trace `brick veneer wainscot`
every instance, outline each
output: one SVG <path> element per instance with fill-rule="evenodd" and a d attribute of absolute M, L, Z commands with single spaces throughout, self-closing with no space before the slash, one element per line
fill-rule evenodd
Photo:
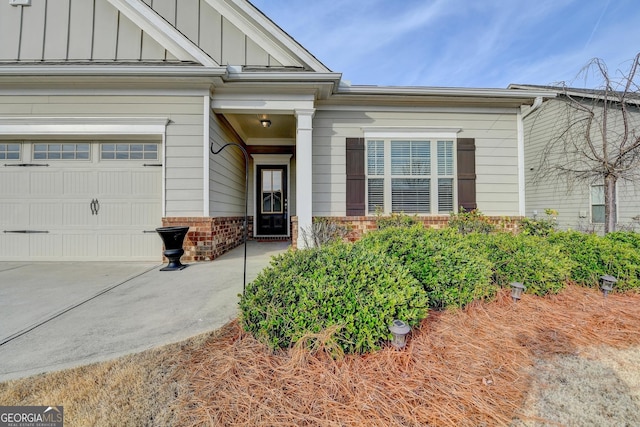
<path fill-rule="evenodd" d="M 172 226 L 189 226 L 189 231 L 186 236 L 183 245 L 185 252 L 181 259 L 184 262 L 209 261 L 218 257 L 243 243 L 243 235 L 242 228 L 244 217 L 167 217 L 162 220 L 163 226 L 167 227 Z M 249 218 L 249 239 L 252 234 L 252 218 Z"/>
<path fill-rule="evenodd" d="M 377 217 L 373 216 L 352 216 L 348 217 L 326 217 L 338 223 L 351 227 L 351 231 L 347 236 L 345 240 L 353 242 L 359 240 L 366 232 L 377 229 Z M 505 231 L 518 232 L 518 224 L 522 217 L 504 217 L 493 216 L 487 217 L 490 223 Z M 438 229 L 446 227 L 450 218 L 447 214 L 437 216 L 417 216 L 417 221 L 422 222 L 425 227 Z M 298 217 L 291 217 L 292 248 L 297 248 L 298 226 Z"/>

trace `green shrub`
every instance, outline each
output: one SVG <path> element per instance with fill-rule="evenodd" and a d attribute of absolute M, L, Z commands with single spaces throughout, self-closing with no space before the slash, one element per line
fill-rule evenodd
<path fill-rule="evenodd" d="M 470 235 L 469 239 L 474 242 L 476 247 L 485 254 L 493 264 L 494 272 L 494 280 L 500 287 L 508 287 L 510 282 L 522 282 L 526 287 L 526 293 L 542 296 L 549 293 L 558 293 L 564 286 L 571 273 L 572 263 L 558 248 L 552 245 L 544 238 L 520 234 L 516 235 L 503 232 L 490 235 Z"/>
<path fill-rule="evenodd" d="M 376 213 L 376 222 L 378 229 L 383 229 L 393 227 L 411 227 L 419 223 L 416 215 L 412 216 L 407 215 L 403 213 L 392 213 L 389 215 L 383 215 L 378 210 Z"/>
<path fill-rule="evenodd" d="M 605 235 L 605 238 L 610 240 L 614 242 L 621 242 L 629 244 L 637 250 L 640 251 L 640 233 L 629 231 L 615 231 L 617 232 L 612 232 Z"/>
<path fill-rule="evenodd" d="M 556 230 L 558 212 L 551 209 L 545 209 L 546 218 L 535 219 L 524 217 L 519 222 L 519 227 L 522 234 L 537 236 L 547 236 Z"/>
<path fill-rule="evenodd" d="M 459 213 L 451 213 L 448 223 L 449 227 L 456 229 L 461 233 L 466 234 L 475 232 L 488 234 L 496 230 L 496 226 L 489 221 L 491 220 L 476 209 L 468 211 L 461 207 Z"/>
<path fill-rule="evenodd" d="M 248 286 L 240 302 L 241 317 L 244 328 L 274 348 L 288 348 L 306 335 L 324 331 L 337 325 L 340 327 L 333 338 L 345 353 L 362 353 L 377 349 L 382 342 L 391 338 L 388 326 L 394 319 L 400 319 L 413 326 L 427 316 L 428 300 L 426 293 L 407 269 L 382 253 L 354 244 L 336 243 L 321 248 L 291 251 L 274 258 L 269 266 Z"/>
<path fill-rule="evenodd" d="M 429 297 L 430 308 L 446 308 L 461 307 L 475 300 L 488 298 L 494 295 L 497 289 L 491 282 L 491 264 L 482 254 L 478 254 L 468 243 L 464 236 L 452 229 L 436 230 L 417 226 L 409 228 L 390 228 L 369 233 L 357 244 L 370 248 L 376 248 L 392 256 L 405 265 L 424 287 Z"/>
<path fill-rule="evenodd" d="M 576 231 L 557 232 L 548 237 L 549 241 L 554 244 L 568 257 L 574 261 L 574 266 L 571 275 L 571 279 L 582 286 L 595 287 L 599 286 L 600 277 L 605 274 L 612 275 L 618 279 L 615 290 L 624 290 L 640 288 L 640 255 L 636 249 L 628 243 L 618 239 L 621 235 L 604 238 L 597 235 L 581 233 Z"/>

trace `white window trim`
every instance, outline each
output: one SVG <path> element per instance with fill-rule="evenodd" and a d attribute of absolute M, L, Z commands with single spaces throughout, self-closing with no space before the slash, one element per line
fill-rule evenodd
<path fill-rule="evenodd" d="M 428 216 L 445 215 L 438 212 L 438 198 L 433 196 L 438 195 L 437 165 L 437 141 L 442 140 L 453 141 L 453 212 L 457 213 L 458 200 L 457 183 L 457 163 L 456 159 L 457 147 L 457 134 L 462 130 L 459 128 L 400 128 L 388 127 L 384 128 L 363 128 L 365 144 L 365 182 L 368 183 L 369 178 L 367 162 L 368 154 L 368 140 L 384 140 L 384 172 L 384 177 L 383 202 L 384 206 L 383 213 L 388 214 L 392 213 L 391 186 L 391 146 L 390 141 L 394 139 L 427 140 L 431 142 L 431 150 L 432 172 L 430 176 L 430 189 L 431 197 L 430 206 L 431 212 L 416 214 L 420 216 Z M 369 197 L 368 184 L 365 184 L 365 207 L 367 216 L 375 213 L 369 211 Z"/>

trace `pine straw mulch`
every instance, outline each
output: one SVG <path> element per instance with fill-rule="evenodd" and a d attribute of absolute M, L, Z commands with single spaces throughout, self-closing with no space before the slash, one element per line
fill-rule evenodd
<path fill-rule="evenodd" d="M 514 418 L 526 419 L 521 408 L 531 383 L 530 369 L 536 359 L 578 353 L 584 348 L 596 345 L 626 348 L 640 343 L 640 294 L 610 294 L 606 300 L 598 290 L 569 286 L 561 294 L 542 298 L 526 295 L 515 305 L 506 290 L 501 291 L 495 301 L 488 303 L 475 303 L 461 311 L 433 312 L 413 333 L 403 352 L 387 347 L 378 352 L 361 356 L 349 356 L 336 360 L 328 356 L 327 336 L 309 337 L 309 341 L 316 340 L 316 351 L 312 352 L 299 348 L 274 353 L 241 329 L 237 321 L 228 324 L 205 344 L 187 356 L 188 389 L 180 393 L 180 425 L 322 426 L 456 426 L 509 425 Z"/>

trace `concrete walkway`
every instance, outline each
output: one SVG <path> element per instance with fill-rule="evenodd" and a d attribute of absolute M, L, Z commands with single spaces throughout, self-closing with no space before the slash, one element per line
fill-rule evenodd
<path fill-rule="evenodd" d="M 40 263 L 0 262 L 0 382 L 12 379 L 110 359 L 177 341 L 218 328 L 237 316 L 238 295 L 242 292 L 243 276 L 244 246 L 241 246 L 212 262 L 193 263 L 181 271 L 159 272 L 160 264 L 140 263 Z M 261 270 L 268 265 L 271 257 L 286 250 L 288 243 L 278 242 L 261 243 L 249 241 L 247 251 L 247 283 L 254 279 Z"/>

